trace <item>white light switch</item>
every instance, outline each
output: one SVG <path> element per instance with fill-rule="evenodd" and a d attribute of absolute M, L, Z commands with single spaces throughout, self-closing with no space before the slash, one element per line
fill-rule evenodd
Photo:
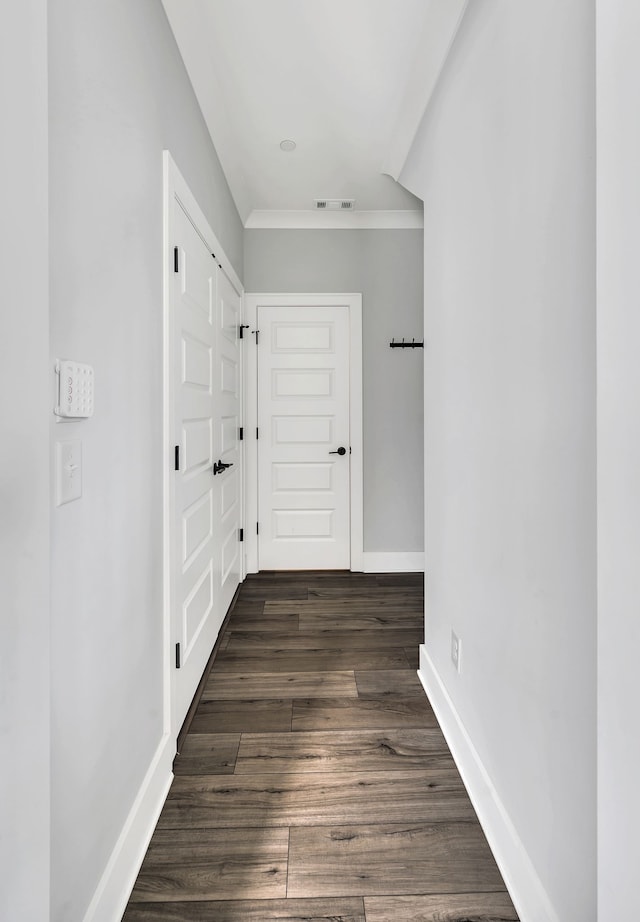
<path fill-rule="evenodd" d="M 62 505 L 82 497 L 82 448 L 80 440 L 66 440 L 56 442 L 56 505 Z"/>

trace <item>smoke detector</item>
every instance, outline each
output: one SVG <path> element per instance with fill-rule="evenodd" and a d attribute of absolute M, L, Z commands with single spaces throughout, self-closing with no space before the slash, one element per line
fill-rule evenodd
<path fill-rule="evenodd" d="M 314 201 L 316 210 L 353 210 L 355 206 L 355 199 L 318 199 Z"/>

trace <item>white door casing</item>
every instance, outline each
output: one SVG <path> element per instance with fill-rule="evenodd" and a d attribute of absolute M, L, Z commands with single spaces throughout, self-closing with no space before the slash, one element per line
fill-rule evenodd
<path fill-rule="evenodd" d="M 241 422 L 242 373 L 237 327 L 241 320 L 241 285 L 170 155 L 165 151 L 164 390 L 165 475 L 164 480 L 164 556 L 165 720 L 175 740 L 216 640 L 225 615 L 244 571 L 239 539 L 242 520 L 242 451 L 238 441 Z M 214 462 L 227 465 L 214 475 Z"/>
<path fill-rule="evenodd" d="M 246 442 L 246 498 L 247 522 L 259 522 L 259 536 L 251 535 L 246 547 L 248 569 L 362 569 L 362 401 L 361 294 L 262 295 L 246 294 L 245 315 L 251 331 L 259 330 L 259 336 L 249 336 L 250 350 L 246 363 L 246 429 L 251 437 L 255 421 L 260 437 Z M 343 447 L 345 455 L 330 454 Z"/>
<path fill-rule="evenodd" d="M 216 348 L 215 352 L 216 386 L 214 392 L 215 460 L 231 466 L 216 475 L 216 504 L 215 513 L 220 532 L 218 577 L 219 581 L 220 610 L 226 614 L 242 575 L 242 558 L 239 534 L 242 522 L 242 455 L 240 442 L 242 383 L 240 327 L 241 321 L 241 298 L 222 269 L 219 268 L 216 304 Z"/>

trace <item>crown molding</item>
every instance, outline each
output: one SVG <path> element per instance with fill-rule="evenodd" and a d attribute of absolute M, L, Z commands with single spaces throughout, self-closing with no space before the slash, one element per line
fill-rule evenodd
<path fill-rule="evenodd" d="M 424 224 L 422 211 L 404 210 L 398 211 L 386 210 L 355 211 L 351 212 L 300 210 L 252 210 L 245 223 L 245 229 L 422 229 Z"/>

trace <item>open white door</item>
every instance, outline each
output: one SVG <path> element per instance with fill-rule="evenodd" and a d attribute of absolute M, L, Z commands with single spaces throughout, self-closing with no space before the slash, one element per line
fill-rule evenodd
<path fill-rule="evenodd" d="M 216 642 L 218 634 L 243 573 L 242 536 L 242 454 L 240 442 L 242 381 L 239 329 L 241 321 L 241 285 L 189 190 L 167 153 L 166 157 L 165 239 L 168 262 L 165 268 L 165 433 L 170 462 L 165 480 L 165 634 L 170 655 L 167 662 L 167 693 L 171 733 L 177 736 Z"/>
<path fill-rule="evenodd" d="M 172 306 L 172 370 L 175 449 L 171 533 L 171 605 L 175 663 L 172 710 L 176 729 L 181 725 L 213 647 L 224 614 L 217 604 L 217 589 L 220 583 L 215 486 L 213 470 L 214 454 L 214 394 L 216 290 L 218 267 L 200 236 L 181 207 L 176 202 L 173 227 L 176 252 Z"/>

